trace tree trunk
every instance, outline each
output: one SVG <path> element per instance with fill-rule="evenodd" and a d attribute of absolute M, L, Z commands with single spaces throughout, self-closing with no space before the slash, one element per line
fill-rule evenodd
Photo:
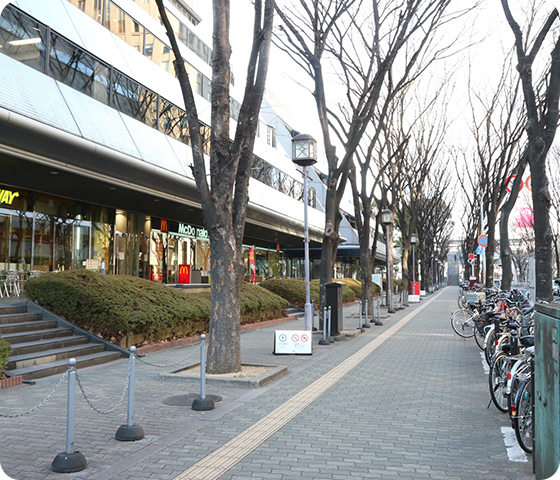
<path fill-rule="evenodd" d="M 494 271 L 494 256 L 496 244 L 496 213 L 495 208 L 491 205 L 487 215 L 488 225 L 488 244 L 485 250 L 486 274 L 486 287 L 492 287 L 493 285 L 494 279 L 493 275 Z"/>
<path fill-rule="evenodd" d="M 530 165 L 533 199 L 534 223 L 535 241 L 536 299 L 547 301 L 549 302 L 553 300 L 552 295 L 552 232 L 550 226 L 549 212 L 550 208 L 550 195 L 548 187 L 548 181 L 546 173 L 546 164 L 545 160 L 541 158 L 541 154 L 536 153 L 530 156 Z"/>
<path fill-rule="evenodd" d="M 212 374 L 239 372 L 241 367 L 240 330 L 241 286 L 243 279 L 244 267 L 242 259 L 242 253 L 230 241 L 230 237 L 227 233 L 227 229 L 222 229 L 222 231 L 211 234 L 212 249 L 211 256 L 211 293 L 212 297 L 208 341 L 208 352 L 207 373 Z"/>
<path fill-rule="evenodd" d="M 519 162 L 516 173 L 516 177 L 511 189 L 510 195 L 504 203 L 501 210 L 499 230 L 500 232 L 500 251 L 502 266 L 502 279 L 501 290 L 506 291 L 511 290 L 513 277 L 512 259 L 511 250 L 509 239 L 509 218 L 512 210 L 515 205 L 521 186 L 521 181 L 527 162 L 527 156 L 525 152 Z"/>

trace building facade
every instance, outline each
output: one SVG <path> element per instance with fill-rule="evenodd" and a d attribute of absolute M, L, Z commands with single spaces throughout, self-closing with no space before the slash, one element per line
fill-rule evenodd
<path fill-rule="evenodd" d="M 59 271 L 74 268 L 89 268 L 116 274 L 134 275 L 168 283 L 197 283 L 209 281 L 210 249 L 191 166 L 192 162 L 186 118 L 180 88 L 174 76 L 172 53 L 153 0 L 19 0 L 8 3 L 0 18 L 0 168 L 0 270 L 39 271 Z M 303 245 L 303 185 L 301 176 L 283 145 L 278 140 L 275 126 L 262 117 L 255 147 L 245 239 L 247 275 L 252 248 L 257 279 L 279 276 L 300 276 L 302 259 L 287 258 L 283 251 Z M 167 7 L 188 68 L 205 138 L 210 139 L 211 50 L 201 28 L 203 20 L 184 0 L 170 0 Z M 319 246 L 325 221 L 313 187 L 308 197 L 311 246 Z M 230 115 L 234 126 L 240 106 L 235 85 L 230 103 Z"/>

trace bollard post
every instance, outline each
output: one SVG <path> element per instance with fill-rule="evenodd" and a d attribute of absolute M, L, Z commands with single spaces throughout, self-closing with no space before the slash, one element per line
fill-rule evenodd
<path fill-rule="evenodd" d="M 314 322 L 315 315 L 314 300 L 311 302 L 312 306 L 312 331 L 317 331 L 319 330 L 315 327 Z"/>
<path fill-rule="evenodd" d="M 65 452 L 60 453 L 56 456 L 51 465 L 51 469 L 55 472 L 60 473 L 71 473 L 80 471 L 86 468 L 87 462 L 83 454 L 78 451 L 74 451 L 74 431 L 75 409 L 75 387 L 76 369 L 75 371 L 76 359 L 69 359 L 68 380 L 67 411 L 67 427 L 66 448 Z"/>
<path fill-rule="evenodd" d="M 362 325 L 362 302 L 363 301 L 359 300 L 359 320 L 357 329 L 362 331 L 363 333 L 365 330 Z"/>
<path fill-rule="evenodd" d="M 201 380 L 201 397 L 194 400 L 192 405 L 192 409 L 198 411 L 204 411 L 213 410 L 215 407 L 214 403 L 212 399 L 206 397 L 205 373 L 206 365 L 206 359 L 205 340 L 206 336 L 203 333 L 201 336 L 201 343 L 200 347 L 201 351 L 200 355 L 201 361 L 200 360 Z"/>
<path fill-rule="evenodd" d="M 382 326 L 383 324 L 380 320 L 380 301 L 379 303 L 375 300 L 374 300 L 372 318 L 371 323 L 373 323 L 377 326 Z"/>
<path fill-rule="evenodd" d="M 368 322 L 368 301 L 366 298 L 364 302 L 365 308 L 365 317 L 364 322 L 362 326 L 362 328 L 371 328 L 371 327 Z"/>
<path fill-rule="evenodd" d="M 334 343 L 335 340 L 334 339 L 332 336 L 331 321 L 332 307 L 330 305 L 328 308 L 328 340 L 330 343 Z"/>
<path fill-rule="evenodd" d="M 318 341 L 319 345 L 330 345 L 330 341 L 327 338 L 327 309 L 328 308 L 324 307 L 323 316 L 323 337 Z"/>
<path fill-rule="evenodd" d="M 133 421 L 134 403 L 135 375 L 135 363 L 136 353 L 135 355 L 136 347 L 131 345 L 130 350 L 131 354 L 129 360 L 128 396 L 128 404 L 127 421 L 126 425 L 121 425 L 115 435 L 115 439 L 119 441 L 136 441 L 144 438 L 144 432 L 141 426 L 135 425 Z"/>

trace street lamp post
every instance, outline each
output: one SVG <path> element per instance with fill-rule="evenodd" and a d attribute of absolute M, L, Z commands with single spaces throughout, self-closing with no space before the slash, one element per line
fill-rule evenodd
<path fill-rule="evenodd" d="M 386 300 L 388 311 L 388 313 L 394 313 L 392 297 L 392 280 L 393 258 L 393 226 L 394 220 L 392 211 L 388 209 L 384 209 L 381 213 L 381 223 L 386 227 L 386 248 L 387 270 L 387 285 Z"/>
<path fill-rule="evenodd" d="M 410 242 L 412 246 L 412 279 L 413 285 L 414 285 L 416 281 L 415 274 L 416 267 L 415 258 L 415 245 L 417 242 L 417 235 L 414 233 L 411 234 Z"/>
<path fill-rule="evenodd" d="M 307 134 L 299 134 L 292 138 L 292 161 L 297 165 L 302 167 L 302 174 L 304 181 L 304 189 L 303 193 L 304 201 L 304 262 L 306 289 L 305 314 L 305 330 L 311 331 L 313 327 L 312 324 L 313 317 L 312 306 L 310 299 L 310 282 L 309 259 L 309 245 L 308 222 L 308 196 L 307 192 L 308 174 L 308 167 L 313 165 L 317 162 L 316 155 L 316 142 L 314 138 Z"/>

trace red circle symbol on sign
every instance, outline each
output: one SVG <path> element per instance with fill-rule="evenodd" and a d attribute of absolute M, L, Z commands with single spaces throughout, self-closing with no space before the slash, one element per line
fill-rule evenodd
<path fill-rule="evenodd" d="M 513 184 L 515 180 L 516 176 L 517 175 L 512 175 L 506 179 L 506 191 L 509 193 L 511 193 L 513 188 Z M 520 190 L 524 189 L 523 188 L 523 181 L 521 180 L 520 186 Z"/>
<path fill-rule="evenodd" d="M 303 342 L 307 342 L 309 340 L 308 336 L 304 334 L 304 335 L 301 336 L 301 341 Z"/>
<path fill-rule="evenodd" d="M 488 236 L 484 234 L 478 237 L 478 244 L 482 247 L 487 247 L 488 243 Z"/>
<path fill-rule="evenodd" d="M 298 342 L 299 340 L 299 336 L 294 334 L 293 336 L 292 334 L 292 338 L 291 336 L 293 342 Z"/>

